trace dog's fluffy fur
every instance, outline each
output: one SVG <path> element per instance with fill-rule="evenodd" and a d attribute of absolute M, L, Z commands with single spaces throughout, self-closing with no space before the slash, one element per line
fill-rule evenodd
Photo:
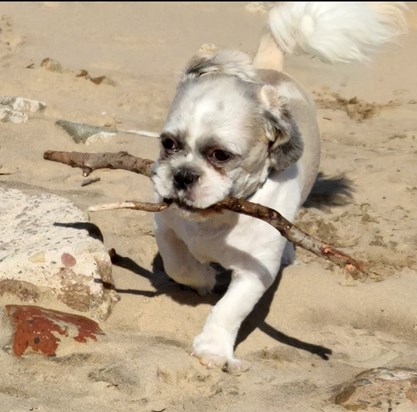
<path fill-rule="evenodd" d="M 293 246 L 274 229 L 263 221 L 230 212 L 219 213 L 197 212 L 229 196 L 245 198 L 275 209 L 292 222 L 298 209 L 307 198 L 318 172 L 320 152 L 319 134 L 313 102 L 298 82 L 281 72 L 284 53 L 306 52 L 329 62 L 363 61 L 377 47 L 403 32 L 405 28 L 402 3 L 321 3 L 302 2 L 280 4 L 270 10 L 269 20 L 253 63 L 246 54 L 236 51 L 199 54 L 192 58 L 181 79 L 161 136 L 161 152 L 152 176 L 157 199 L 173 199 L 177 206 L 155 215 L 155 235 L 166 273 L 177 282 L 194 288 L 201 294 L 209 292 L 215 287 L 216 277 L 213 261 L 232 271 L 232 280 L 223 298 L 214 306 L 202 331 L 194 340 L 193 353 L 205 365 L 236 367 L 240 366 L 233 354 L 235 340 L 241 323 L 274 280 L 282 263 L 292 263 L 294 253 Z"/>

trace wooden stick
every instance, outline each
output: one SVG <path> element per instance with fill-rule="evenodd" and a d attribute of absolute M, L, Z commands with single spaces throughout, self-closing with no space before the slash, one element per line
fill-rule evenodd
<path fill-rule="evenodd" d="M 204 209 L 205 212 L 212 210 L 216 211 L 227 210 L 247 215 L 267 222 L 280 232 L 280 234 L 295 244 L 311 252 L 320 257 L 324 257 L 346 270 L 355 280 L 366 274 L 363 263 L 354 259 L 341 251 L 323 242 L 312 237 L 298 228 L 273 209 L 241 199 L 233 198 L 227 198 L 222 201 L 217 203 L 208 209 Z M 160 212 L 168 208 L 173 203 L 164 202 L 156 203 L 152 203 L 132 201 L 104 204 L 88 207 L 90 212 L 104 211 L 127 208 L 132 209 L 150 212 Z"/>
<path fill-rule="evenodd" d="M 286 219 L 277 211 L 259 204 L 253 203 L 243 199 L 227 198 L 213 206 L 216 208 L 225 209 L 257 218 L 268 223 L 280 232 L 282 236 L 297 245 L 321 257 L 324 257 L 341 267 L 347 270 L 355 279 L 359 278 L 361 274 L 364 274 L 364 264 L 356 260 L 339 250 L 334 248 L 326 243 L 314 238 L 303 231 Z"/>
<path fill-rule="evenodd" d="M 153 203 L 133 201 L 126 201 L 122 202 L 103 204 L 97 205 L 89 207 L 87 211 L 92 212 L 105 211 L 119 209 L 132 209 L 145 211 L 150 212 L 159 212 L 169 207 L 171 205 L 165 202 L 157 203 Z"/>
<path fill-rule="evenodd" d="M 356 260 L 343 252 L 319 240 L 312 237 L 298 228 L 273 209 L 241 199 L 233 198 L 227 198 L 206 209 L 205 211 L 213 210 L 218 212 L 225 209 L 257 218 L 270 224 L 282 234 L 288 240 L 320 257 L 324 257 L 348 271 L 351 276 L 356 279 L 364 276 L 375 275 L 375 273 L 365 269 L 364 263 Z M 112 153 L 90 153 L 68 152 L 48 151 L 43 154 L 45 159 L 62 163 L 82 169 L 85 176 L 95 170 L 103 168 L 122 169 L 142 174 L 150 177 L 153 161 L 132 156 L 126 152 Z M 106 204 L 90 207 L 89 211 L 101 211 L 124 208 L 153 212 L 160 212 L 169 207 L 171 203 L 163 202 L 157 204 L 143 202 L 129 201 L 127 202 Z"/>
<path fill-rule="evenodd" d="M 88 176 L 92 171 L 105 168 L 126 170 L 144 175 L 150 177 L 151 175 L 151 169 L 154 162 L 150 160 L 138 158 L 122 151 L 115 153 L 91 153 L 71 152 L 55 151 L 49 150 L 44 153 L 44 159 L 61 163 L 66 164 L 72 167 L 77 167 L 82 169 L 84 177 Z"/>

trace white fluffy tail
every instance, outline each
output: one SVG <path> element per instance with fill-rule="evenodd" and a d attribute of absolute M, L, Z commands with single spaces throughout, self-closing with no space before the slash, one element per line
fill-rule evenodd
<path fill-rule="evenodd" d="M 407 8 L 403 2 L 377 2 L 373 3 L 357 2 L 283 2 L 272 8 L 269 14 L 269 27 L 278 45 L 283 52 L 297 54 L 302 53 L 317 56 L 321 59 L 328 62 L 339 62 L 366 61 L 373 52 L 380 46 L 407 31 L 404 10 Z"/>

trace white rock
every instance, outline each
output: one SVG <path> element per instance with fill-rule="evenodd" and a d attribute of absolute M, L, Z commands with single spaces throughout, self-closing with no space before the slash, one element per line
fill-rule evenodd
<path fill-rule="evenodd" d="M 32 112 L 36 112 L 44 110 L 46 107 L 46 103 L 39 101 L 20 97 L 0 96 L 0 121 L 5 122 L 11 122 L 17 124 L 24 123 L 28 121 L 27 111 Z"/>
<path fill-rule="evenodd" d="M 94 134 L 87 138 L 85 142 L 86 145 L 100 143 L 108 141 L 115 136 L 116 136 L 116 133 L 108 132 L 100 132 L 95 134 Z"/>
<path fill-rule="evenodd" d="M 9 122 L 17 124 L 19 124 L 27 122 L 28 118 L 28 116 L 24 113 L 14 110 L 11 109 L 7 107 L 1 107 L 0 105 L 0 121 L 3 122 Z"/>
<path fill-rule="evenodd" d="M 83 213 L 68 200 L 51 194 L 27 195 L 18 190 L 0 188 L 0 295 L 11 294 L 24 301 L 35 301 L 45 293 L 75 310 L 85 312 L 94 317 L 103 319 L 107 317 L 111 308 L 117 297 L 114 291 L 105 288 L 103 284 L 113 284 L 110 258 L 101 241 L 90 234 L 95 230 L 96 237 L 100 236 L 98 229 L 87 220 Z"/>
<path fill-rule="evenodd" d="M 36 112 L 44 110 L 46 108 L 46 104 L 43 102 L 36 100 L 29 99 L 21 97 L 15 97 L 13 102 L 12 103 L 12 108 L 15 110 L 23 112 L 25 111 Z"/>

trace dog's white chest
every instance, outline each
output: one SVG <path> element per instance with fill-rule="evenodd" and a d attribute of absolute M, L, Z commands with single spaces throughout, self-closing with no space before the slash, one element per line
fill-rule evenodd
<path fill-rule="evenodd" d="M 217 262 L 220 256 L 224 254 L 228 236 L 232 230 L 234 225 L 231 224 L 225 221 L 221 224 L 217 222 L 207 221 L 199 222 L 183 220 L 178 220 L 175 225 L 175 231 L 179 237 L 183 240 L 194 257 L 202 263 Z"/>

